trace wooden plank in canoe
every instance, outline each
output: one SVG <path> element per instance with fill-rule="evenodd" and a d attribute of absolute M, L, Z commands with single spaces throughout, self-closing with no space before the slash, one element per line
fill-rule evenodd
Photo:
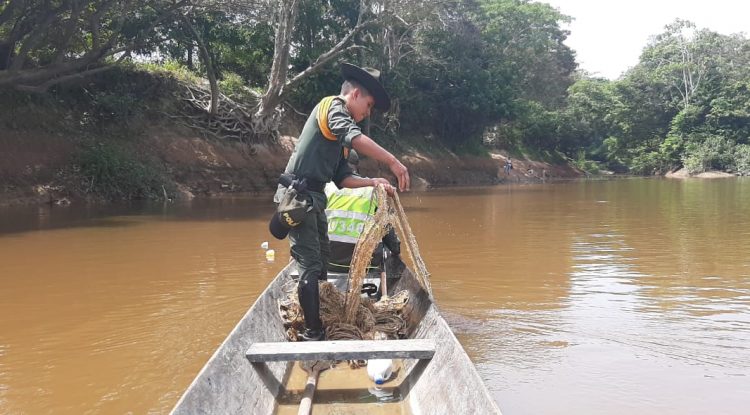
<path fill-rule="evenodd" d="M 417 359 L 431 359 L 435 353 L 435 341 L 431 339 L 406 339 L 402 340 L 384 340 L 370 341 L 362 340 L 348 341 L 344 340 L 334 341 L 288 342 L 252 343 L 245 356 L 252 362 L 290 361 L 382 359 L 396 358 Z"/>

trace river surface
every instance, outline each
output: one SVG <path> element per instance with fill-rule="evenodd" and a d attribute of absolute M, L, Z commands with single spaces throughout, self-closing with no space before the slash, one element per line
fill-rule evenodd
<path fill-rule="evenodd" d="M 747 414 L 750 409 L 750 179 L 671 181 L 652 178 L 517 186 L 447 189 L 402 195 L 402 200 L 431 276 L 436 301 L 505 414 Z M 287 241 L 270 240 L 277 260 L 268 263 L 260 243 L 269 240 L 266 221 L 273 209 L 268 197 L 236 198 L 167 205 L 95 207 L 40 207 L 0 211 L 0 414 L 126 414 L 167 413 L 208 358 L 289 257 Z"/>

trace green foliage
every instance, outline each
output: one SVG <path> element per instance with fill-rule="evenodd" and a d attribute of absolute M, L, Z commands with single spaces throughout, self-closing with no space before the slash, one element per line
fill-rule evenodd
<path fill-rule="evenodd" d="M 707 107 L 706 126 L 717 133 L 730 138 L 739 143 L 750 144 L 750 72 L 743 81 L 727 83 L 717 94 L 715 98 L 712 99 Z"/>
<path fill-rule="evenodd" d="M 519 98 L 536 101 L 547 107 L 553 107 L 559 105 L 565 97 L 565 92 L 569 85 L 573 83 L 572 75 L 576 65 L 573 52 L 565 43 L 568 33 L 560 27 L 561 23 L 568 23 L 570 19 L 548 4 L 523 0 L 480 0 L 482 13 L 478 19 L 481 24 L 486 49 L 485 53 L 492 63 L 489 69 L 495 79 L 512 80 L 511 87 Z"/>
<path fill-rule="evenodd" d="M 544 149 L 555 148 L 554 143 L 556 139 L 556 128 L 558 124 L 557 114 L 544 108 L 542 104 L 536 101 L 523 101 L 518 103 L 519 125 L 522 132 L 521 138 L 525 147 L 539 148 Z"/>
<path fill-rule="evenodd" d="M 714 135 L 709 135 L 704 137 L 691 137 L 692 142 L 687 145 L 683 157 L 683 163 L 686 169 L 691 173 L 699 173 L 711 170 L 731 170 L 735 164 L 734 158 L 735 154 L 735 143 L 723 137 Z"/>
<path fill-rule="evenodd" d="M 77 83 L 60 84 L 54 87 L 46 94 L 39 94 L 0 89 L 0 123 L 4 123 L 8 128 L 57 132 L 65 132 L 75 136 L 80 136 L 89 134 L 119 137 L 131 137 L 140 134 L 153 120 L 162 117 L 161 112 L 168 106 L 173 104 L 172 92 L 174 87 L 173 80 L 127 66 L 120 66 L 87 78 Z"/>
<path fill-rule="evenodd" d="M 579 151 L 577 157 L 573 161 L 573 165 L 579 169 L 589 174 L 599 174 L 601 170 L 599 164 L 595 161 L 586 159 L 586 155 L 585 151 Z"/>
<path fill-rule="evenodd" d="M 159 199 L 163 197 L 168 185 L 161 172 L 152 164 L 144 162 L 143 158 L 122 146 L 106 140 L 106 142 L 89 142 L 85 144 L 76 158 L 77 168 L 82 180 L 84 191 L 111 200 Z"/>
<path fill-rule="evenodd" d="M 612 120 L 611 114 L 617 105 L 616 95 L 612 83 L 602 79 L 592 79 L 582 78 L 569 87 L 564 109 L 558 110 L 557 119 L 558 123 L 557 140 L 557 149 L 571 155 L 581 148 L 593 149 L 600 145 L 606 136 L 615 130 Z"/>
<path fill-rule="evenodd" d="M 458 155 L 465 155 L 479 157 L 489 157 L 489 153 L 486 148 L 482 145 L 482 141 L 477 137 L 473 138 L 475 139 L 465 140 L 460 144 L 456 147 L 454 152 Z"/>
<path fill-rule="evenodd" d="M 576 74 L 575 54 L 565 43 L 569 33 L 561 27 L 571 20 L 548 4 L 526 0 L 469 0 L 457 2 L 398 1 L 363 9 L 358 0 L 312 0 L 298 3 L 298 16 L 292 31 L 288 67 L 290 77 L 303 72 L 349 35 L 361 19 L 369 22 L 333 61 L 284 92 L 290 106 L 308 113 L 321 97 L 337 93 L 342 82 L 335 62 L 345 60 L 381 69 L 394 105 L 390 113 L 373 117 L 373 131 L 381 138 L 432 136 L 454 152 L 484 154 L 480 138 L 487 129 L 495 132 L 494 144 L 537 156 L 563 154 L 589 172 L 603 168 L 649 175 L 685 166 L 692 171 L 719 169 L 743 171 L 750 139 L 750 42 L 743 34 L 727 36 L 698 28 L 690 22 L 677 20 L 651 39 L 643 50 L 638 64 L 614 82 Z M 79 2 L 13 2 L 1 7 L 0 36 L 11 48 L 0 42 L 0 67 L 22 60 L 21 71 L 53 68 L 89 59 L 72 72 L 114 63 L 115 50 L 133 50 L 143 63 L 117 66 L 115 70 L 100 73 L 86 81 L 51 88 L 51 97 L 14 99 L 23 110 L 9 108 L 7 114 L 33 114 L 55 106 L 67 106 L 53 118 L 65 128 L 84 127 L 116 136 L 127 135 L 148 124 L 149 116 L 165 104 L 172 79 L 198 83 L 207 70 L 198 48 L 199 38 L 207 47 L 222 92 L 253 107 L 258 92 L 266 91 L 275 48 L 275 29 L 282 2 L 252 2 L 238 8 L 231 2 L 197 3 L 171 10 L 175 3 L 147 0 L 114 3 L 96 0 L 77 10 Z M 14 71 L 0 70 L 0 85 L 15 75 Z M 56 72 L 51 78 L 64 77 L 69 72 Z M 88 54 L 102 45 L 101 54 Z M 53 24 L 41 24 L 48 15 Z"/>
<path fill-rule="evenodd" d="M 139 99 L 134 93 L 114 93 L 107 91 L 102 91 L 93 95 L 91 100 L 94 110 L 92 114 L 99 122 L 103 122 L 121 119 L 126 120 L 133 116 L 138 110 L 137 104 Z"/>
<path fill-rule="evenodd" d="M 498 142 L 555 150 L 556 116 L 552 110 L 563 100 L 565 91 L 572 81 L 572 72 L 575 67 L 573 52 L 562 43 L 568 34 L 559 28 L 566 18 L 550 6 L 522 0 L 482 0 L 445 4 L 423 16 L 438 16 L 436 20 L 423 22 L 424 27 L 414 35 L 413 53 L 407 53 L 401 63 L 388 74 L 388 88 L 399 101 L 399 122 L 403 133 L 434 134 L 455 150 L 473 142 L 489 127 L 500 125 L 503 131 L 498 131 Z"/>
<path fill-rule="evenodd" d="M 169 59 L 160 63 L 154 62 L 145 62 L 134 65 L 134 67 L 154 74 L 159 76 L 172 77 L 179 80 L 195 84 L 201 81 L 200 76 L 183 64 L 174 59 Z"/>
<path fill-rule="evenodd" d="M 742 35 L 727 36 L 705 30 L 697 30 L 692 23 L 679 20 L 667 27 L 646 46 L 637 65 L 617 81 L 580 80 L 569 89 L 565 108 L 560 111 L 560 148 L 569 153 L 579 145 L 587 150 L 587 157 L 607 162 L 611 166 L 626 165 L 633 174 L 660 174 L 683 166 L 693 173 L 714 169 L 733 171 L 743 164 L 744 150 L 736 150 L 735 144 L 747 144 L 750 137 L 750 56 L 750 42 Z M 603 137 L 618 137 L 612 142 L 601 141 Z"/>
<path fill-rule="evenodd" d="M 244 95 L 245 84 L 243 80 L 239 75 L 235 73 L 230 72 L 224 74 L 223 79 L 219 81 L 219 85 L 220 89 L 224 94 L 232 96 L 240 96 Z"/>
<path fill-rule="evenodd" d="M 59 100 L 68 104 L 71 113 L 68 117 L 75 121 L 79 128 L 86 128 L 89 133 L 126 138 L 139 135 L 148 127 L 152 120 L 161 117 L 161 112 L 174 103 L 172 96 L 176 86 L 172 78 L 161 76 L 132 67 L 117 67 L 88 78 L 84 87 L 73 84 L 63 84 L 53 89 Z"/>
<path fill-rule="evenodd" d="M 421 54 L 415 56 L 394 75 L 396 93 L 400 96 L 402 112 L 401 125 L 407 131 L 433 133 L 455 150 L 465 140 L 470 140 L 479 136 L 494 112 L 498 112 L 496 97 L 491 91 L 496 83 L 492 81 L 484 51 L 485 45 L 478 27 L 469 17 L 468 10 L 458 9 L 461 13 L 446 22 L 447 28 L 432 27 L 422 34 Z"/>
<path fill-rule="evenodd" d="M 685 141 L 681 135 L 670 135 L 659 145 L 659 152 L 663 161 L 664 161 L 668 170 L 672 170 L 678 167 L 681 163 L 681 156 L 684 152 L 685 148 Z"/>
<path fill-rule="evenodd" d="M 735 147 L 734 159 L 735 163 L 735 169 L 736 173 L 745 176 L 750 176 L 750 145 L 744 144 L 740 144 Z"/>
<path fill-rule="evenodd" d="M 656 174 L 665 173 L 668 169 L 662 156 L 658 151 L 648 150 L 641 147 L 632 151 L 632 155 L 629 161 L 629 167 L 631 172 L 635 174 L 646 175 L 654 175 Z"/>

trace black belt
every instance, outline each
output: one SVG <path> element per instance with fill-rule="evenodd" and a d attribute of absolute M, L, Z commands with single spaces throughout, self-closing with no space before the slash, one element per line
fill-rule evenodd
<path fill-rule="evenodd" d="M 286 188 L 291 186 L 300 193 L 304 193 L 306 191 L 323 192 L 327 182 L 320 181 L 295 175 L 290 173 L 283 173 L 279 179 L 279 183 Z"/>

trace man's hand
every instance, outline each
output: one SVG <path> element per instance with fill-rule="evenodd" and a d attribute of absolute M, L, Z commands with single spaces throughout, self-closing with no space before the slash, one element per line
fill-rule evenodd
<path fill-rule="evenodd" d="M 400 191 L 408 191 L 410 186 L 410 178 L 407 168 L 393 155 L 381 147 L 365 134 L 361 134 L 352 139 L 352 147 L 361 155 L 373 158 L 379 162 L 387 165 L 398 181 L 398 187 Z"/>
<path fill-rule="evenodd" d="M 384 187 L 386 191 L 389 196 L 393 197 L 395 193 L 395 187 L 390 184 L 387 179 L 381 178 L 373 178 L 373 186 L 377 186 L 378 184 L 382 184 Z"/>
<path fill-rule="evenodd" d="M 399 161 L 394 157 L 392 162 L 389 165 L 390 170 L 396 177 L 398 181 L 399 189 L 401 192 L 408 191 L 410 186 L 410 179 L 408 171 L 406 167 Z"/>

